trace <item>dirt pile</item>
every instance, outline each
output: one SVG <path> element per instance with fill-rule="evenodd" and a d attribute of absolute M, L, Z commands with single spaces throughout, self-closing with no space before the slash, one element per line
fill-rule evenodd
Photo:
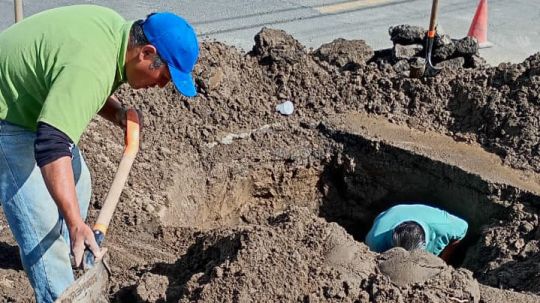
<path fill-rule="evenodd" d="M 346 157 L 347 142 L 334 139 L 322 127 L 331 115 L 359 112 L 383 119 L 401 127 L 444 134 L 457 141 L 474 143 L 498 155 L 505 165 L 531 172 L 540 172 L 539 117 L 540 54 L 533 55 L 522 63 L 474 69 L 447 69 L 435 78 L 414 79 L 397 72 L 393 65 L 376 61 L 378 53 L 360 40 L 349 41 L 338 39 L 311 52 L 284 31 L 264 29 L 255 37 L 254 49 L 246 54 L 219 42 L 203 42 L 195 76 L 200 94 L 192 100 L 184 99 L 172 87 L 135 91 L 124 87 L 117 93 L 124 103 L 138 107 L 145 113 L 143 148 L 137 159 L 113 221 L 107 241 L 113 274 L 110 292 L 111 299 L 118 302 L 259 301 L 304 301 L 449 302 L 476 302 L 482 298 L 471 272 L 436 264 L 437 272 L 400 288 L 381 268 L 392 256 L 369 253 L 356 227 L 370 224 L 371 214 L 344 229 L 317 217 L 329 209 L 368 203 L 359 195 L 329 195 L 329 190 L 339 190 L 359 184 L 371 184 L 365 194 L 379 194 L 380 182 L 393 179 L 371 171 L 376 178 L 351 178 L 354 158 Z M 499 217 L 487 219 L 479 225 L 464 263 L 480 282 L 494 287 L 515 288 L 521 291 L 538 293 L 538 277 L 531 275 L 532 265 L 538 262 L 538 206 L 528 196 L 492 195 L 493 184 L 483 183 L 477 187 L 487 202 L 496 200 Z M 80 143 L 93 175 L 94 197 L 89 218 L 95 218 L 110 184 L 122 151 L 123 132 L 98 118 L 92 122 Z M 27 301 L 32 296 L 3 285 L 23 280 L 20 266 L 1 270 L 0 294 L 15 301 Z M 275 105 L 285 100 L 291 100 L 296 108 L 292 116 L 283 116 L 275 112 Z M 2 235 L 13 254 L 0 256 L 0 260 L 12 260 L 16 251 L 5 228 Z M 440 185 L 458 181 L 435 175 Z M 411 256 L 409 265 L 424 259 Z M 476 177 L 459 172 L 455 176 Z M 393 161 L 407 161 L 397 155 Z M 528 283 L 519 283 L 528 275 Z M 429 195 L 415 197 L 428 200 Z"/>
<path fill-rule="evenodd" d="M 405 251 L 390 252 L 381 256 L 380 260 L 364 245 L 355 241 L 340 227 L 315 217 L 306 209 L 295 209 L 269 218 L 264 222 L 230 230 L 211 231 L 200 236 L 184 257 L 168 267 L 166 280 L 153 273 L 163 273 L 163 265 L 146 269 L 139 273 L 142 277 L 138 284 L 136 296 L 141 302 L 161 300 L 185 302 L 314 302 L 329 301 L 352 302 L 395 302 L 401 300 L 405 302 L 447 302 L 451 299 L 478 302 L 479 298 L 478 284 L 473 280 L 470 272 L 455 270 L 445 265 L 443 261 L 427 253 L 411 254 L 411 260 L 407 260 Z M 413 264 L 414 269 L 404 274 L 403 267 L 395 264 Z M 166 293 L 156 285 L 168 284 Z M 416 277 L 406 281 L 395 276 Z M 379 268 L 389 274 L 391 278 L 380 272 Z M 427 271 L 429 276 L 423 275 Z"/>

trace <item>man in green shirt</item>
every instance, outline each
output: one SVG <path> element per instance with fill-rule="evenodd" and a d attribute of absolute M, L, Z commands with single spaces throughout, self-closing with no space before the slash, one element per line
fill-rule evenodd
<path fill-rule="evenodd" d="M 74 281 L 69 255 L 73 255 L 76 265 L 80 266 L 85 248 L 90 249 L 98 259 L 105 254 L 96 243 L 91 228 L 84 222 L 91 194 L 89 172 L 76 145 L 89 122 L 97 113 L 120 126 L 125 126 L 125 110 L 112 94 L 120 84 L 127 82 L 132 88 L 164 87 L 170 80 L 184 96 L 193 97 L 196 93 L 191 73 L 198 57 L 198 45 L 195 31 L 185 20 L 171 13 L 150 14 L 144 21 L 128 22 L 112 10 L 103 7 L 88 5 L 79 5 L 48 10 L 30 17 L 0 33 L 0 200 L 10 227 L 19 246 L 23 265 L 33 287 L 38 302 L 52 302 Z"/>

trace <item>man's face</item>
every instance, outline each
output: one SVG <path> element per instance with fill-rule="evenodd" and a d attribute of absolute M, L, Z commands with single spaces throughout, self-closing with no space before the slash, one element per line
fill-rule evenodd
<path fill-rule="evenodd" d="M 160 67 L 156 67 L 154 63 L 156 56 L 158 56 L 157 52 L 154 46 L 150 45 L 146 45 L 139 48 L 134 60 L 126 63 L 126 74 L 127 80 L 130 86 L 135 89 L 152 87 L 156 86 L 163 87 L 170 82 L 171 78 L 167 65 L 164 62 Z"/>

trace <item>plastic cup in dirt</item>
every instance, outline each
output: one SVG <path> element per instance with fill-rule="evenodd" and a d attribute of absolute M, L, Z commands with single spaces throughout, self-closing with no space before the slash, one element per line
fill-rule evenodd
<path fill-rule="evenodd" d="M 286 101 L 282 103 L 277 105 L 276 107 L 276 111 L 277 111 L 284 115 L 290 115 L 292 114 L 294 110 L 294 106 L 292 102 L 290 101 Z"/>

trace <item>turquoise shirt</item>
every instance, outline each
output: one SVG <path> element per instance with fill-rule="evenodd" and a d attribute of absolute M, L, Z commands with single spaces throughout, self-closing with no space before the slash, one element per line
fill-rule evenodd
<path fill-rule="evenodd" d="M 451 242 L 456 240 L 460 240 L 465 237 L 468 227 L 467 222 L 460 218 L 440 209 L 420 204 L 414 204 L 406 205 L 397 205 L 383 212 L 377 216 L 371 229 L 366 236 L 366 243 L 372 251 L 379 252 L 383 252 L 393 247 L 392 242 L 392 237 L 393 229 L 400 224 L 406 221 L 413 221 L 422 226 L 426 236 L 426 250 L 438 256 L 444 248 Z"/>

